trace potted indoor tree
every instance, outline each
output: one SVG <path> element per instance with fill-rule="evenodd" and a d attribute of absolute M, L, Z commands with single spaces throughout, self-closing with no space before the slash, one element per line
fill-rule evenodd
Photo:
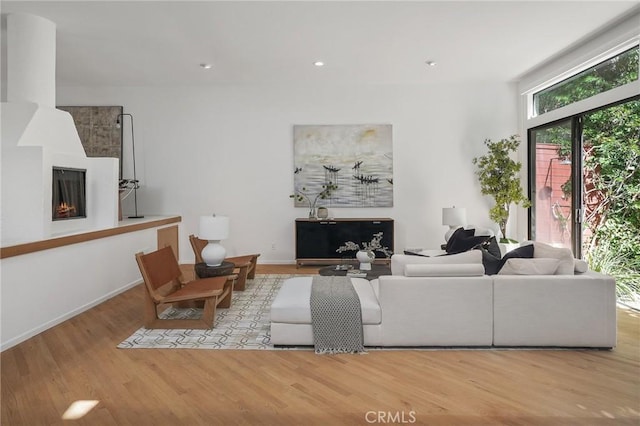
<path fill-rule="evenodd" d="M 482 194 L 491 196 L 495 200 L 495 204 L 490 210 L 489 215 L 492 220 L 497 223 L 502 234 L 501 243 L 513 243 L 517 242 L 506 237 L 506 228 L 509 217 L 509 210 L 512 203 L 526 208 L 530 207 L 531 203 L 522 190 L 519 174 L 522 164 L 512 159 L 510 154 L 516 151 L 520 144 L 518 135 L 513 135 L 508 138 L 495 142 L 488 139 L 484 142 L 488 149 L 488 154 L 473 159 L 473 164 L 477 166 L 476 174 L 480 182 Z"/>

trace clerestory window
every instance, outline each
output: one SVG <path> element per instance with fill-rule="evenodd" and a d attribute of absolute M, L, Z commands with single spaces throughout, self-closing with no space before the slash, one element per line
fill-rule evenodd
<path fill-rule="evenodd" d="M 639 60 L 639 46 L 637 45 L 621 53 L 581 72 L 533 94 L 533 101 L 534 115 L 540 115 L 629 83 L 638 80 Z"/>

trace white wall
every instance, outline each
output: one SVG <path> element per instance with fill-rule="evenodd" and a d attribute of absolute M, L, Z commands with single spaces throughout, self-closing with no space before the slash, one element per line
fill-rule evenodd
<path fill-rule="evenodd" d="M 390 217 L 396 220 L 396 252 L 408 247 L 439 247 L 447 227 L 441 226 L 441 208 L 453 205 L 467 208 L 469 222 L 481 226 L 492 226 L 487 214 L 492 201 L 480 195 L 471 159 L 485 153 L 484 138 L 499 139 L 518 132 L 516 86 L 502 81 L 441 85 L 377 85 L 317 87 L 311 86 L 111 87 L 100 88 L 57 87 L 57 103 L 67 105 L 123 105 L 126 112 L 134 115 L 137 171 L 142 187 L 138 192 L 139 211 L 144 214 L 180 214 L 183 218 L 180 242 L 181 261 L 190 261 L 193 257 L 187 241 L 188 233 L 197 233 L 198 215 L 214 213 L 230 215 L 231 236 L 223 242 L 230 255 L 254 252 L 262 252 L 261 263 L 291 263 L 294 259 L 294 219 L 308 214 L 305 208 L 295 208 L 289 196 L 293 188 L 293 156 L 292 125 L 297 124 L 334 124 L 389 123 L 393 125 L 394 173 L 394 208 L 334 209 L 331 213 L 337 217 Z M 125 129 L 125 176 L 131 176 L 129 129 Z M 130 196 L 123 205 L 125 215 L 133 212 L 132 200 Z M 523 238 L 527 235 L 525 223 L 511 234 Z M 510 227 L 515 230 L 515 214 Z"/>
<path fill-rule="evenodd" d="M 8 258 L 1 260 L 1 276 L 2 286 L 0 311 L 2 315 L 0 349 L 5 350 L 92 307 L 141 282 L 141 277 L 134 256 L 139 251 L 149 252 L 157 248 L 157 227 L 143 230 Z M 140 323 L 142 324 L 143 311 L 140 305 Z"/>

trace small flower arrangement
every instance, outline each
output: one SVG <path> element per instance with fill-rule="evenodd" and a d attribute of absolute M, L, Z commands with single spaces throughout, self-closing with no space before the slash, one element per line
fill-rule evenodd
<path fill-rule="evenodd" d="M 371 254 L 375 251 L 383 253 L 388 259 L 393 253 L 388 247 L 381 245 L 381 241 L 383 237 L 383 232 L 379 232 L 375 234 L 370 242 L 362 242 L 362 247 L 358 244 L 351 241 L 347 241 L 344 245 L 339 247 L 335 252 L 342 253 L 348 251 L 365 251 Z"/>
<path fill-rule="evenodd" d="M 307 188 L 303 187 L 300 191 L 296 189 L 294 193 L 288 197 L 293 198 L 298 202 L 307 201 L 309 205 L 310 212 L 309 217 L 315 217 L 315 210 L 318 199 L 327 199 L 331 197 L 333 191 L 337 190 L 339 187 L 331 182 L 322 185 L 322 191 L 316 194 L 308 192 Z"/>

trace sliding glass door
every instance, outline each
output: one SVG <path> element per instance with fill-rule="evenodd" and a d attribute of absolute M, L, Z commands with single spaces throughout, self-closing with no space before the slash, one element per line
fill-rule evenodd
<path fill-rule="evenodd" d="M 568 119 L 546 126 L 530 130 L 529 138 L 531 149 L 530 168 L 532 175 L 530 182 L 530 198 L 532 202 L 531 215 L 531 239 L 556 246 L 574 249 L 575 254 L 574 240 L 576 235 L 580 233 L 576 219 L 575 212 L 580 208 L 574 204 L 573 192 L 576 161 L 574 153 L 576 137 L 579 137 L 574 119 Z"/>

